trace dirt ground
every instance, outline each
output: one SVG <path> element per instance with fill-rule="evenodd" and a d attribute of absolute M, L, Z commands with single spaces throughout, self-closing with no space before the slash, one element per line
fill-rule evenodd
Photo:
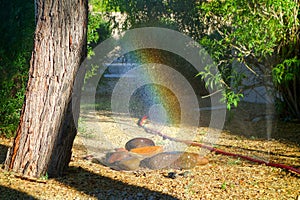
<path fill-rule="evenodd" d="M 209 164 L 188 170 L 174 170 L 170 169 L 152 170 L 142 169 L 135 171 L 116 171 L 100 164 L 89 158 L 92 153 L 98 151 L 93 148 L 94 143 L 87 145 L 86 141 L 98 141 L 91 137 L 86 137 L 86 130 L 81 130 L 80 134 L 76 137 L 73 149 L 73 155 L 69 170 L 64 177 L 53 179 L 44 178 L 36 180 L 28 180 L 20 178 L 14 173 L 0 169 L 0 199 L 134 199 L 295 199 L 300 199 L 300 175 L 286 170 L 257 164 L 249 161 L 208 152 L 204 155 L 210 160 Z M 268 114 L 257 116 L 257 110 L 266 109 L 259 106 L 248 105 L 239 110 L 235 110 L 228 116 L 225 128 L 220 133 L 214 147 L 230 152 L 237 153 L 273 162 L 285 164 L 300 169 L 300 124 L 296 122 L 276 122 L 267 118 Z M 111 135 L 120 142 L 107 145 L 107 141 L 111 141 L 110 137 L 96 145 L 109 149 L 122 144 L 135 135 L 118 136 L 117 124 L 127 120 L 122 118 L 117 122 L 108 111 L 97 112 L 97 120 L 105 135 Z M 0 164 L 5 160 L 7 148 L 12 145 L 12 140 L 0 138 Z M 203 142 L 203 138 L 211 130 L 206 127 L 192 128 L 196 135 L 193 139 L 199 142 Z M 173 129 L 159 129 L 168 135 Z M 159 138 L 142 133 L 158 142 Z M 136 122 L 129 128 L 137 129 Z M 192 151 L 202 151 L 194 147 Z"/>

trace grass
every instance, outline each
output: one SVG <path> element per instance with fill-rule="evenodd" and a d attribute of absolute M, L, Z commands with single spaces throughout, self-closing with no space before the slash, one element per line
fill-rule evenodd
<path fill-rule="evenodd" d="M 240 158 L 236 158 L 238 159 L 232 159 L 228 160 L 227 164 L 228 163 L 230 165 L 237 165 L 241 164 L 241 162 Z"/>

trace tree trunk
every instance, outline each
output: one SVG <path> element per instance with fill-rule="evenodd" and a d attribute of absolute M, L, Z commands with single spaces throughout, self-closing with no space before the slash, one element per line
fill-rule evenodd
<path fill-rule="evenodd" d="M 47 171 L 53 176 L 61 175 L 71 159 L 71 150 L 76 131 L 71 108 L 71 100 L 73 84 L 77 73 L 86 51 L 87 7 L 87 0 L 38 0 L 36 5 L 37 11 L 37 22 L 34 41 L 34 47 L 30 64 L 29 79 L 23 107 L 19 124 L 13 146 L 8 152 L 5 164 L 5 169 L 19 173 L 24 176 L 39 177 L 45 175 Z"/>

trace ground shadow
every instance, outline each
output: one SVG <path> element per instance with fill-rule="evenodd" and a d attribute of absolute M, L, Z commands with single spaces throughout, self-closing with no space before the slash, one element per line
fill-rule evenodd
<path fill-rule="evenodd" d="M 285 122 L 278 119 L 273 120 L 271 123 L 271 127 L 267 128 L 267 123 L 270 123 L 264 120 L 257 122 L 247 121 L 236 117 L 236 120 L 231 121 L 225 125 L 225 130 L 228 130 L 232 134 L 242 136 L 251 139 L 270 140 L 274 139 L 284 143 L 291 143 L 300 146 L 300 123 L 289 122 Z"/>
<path fill-rule="evenodd" d="M 239 147 L 234 146 L 230 145 L 218 144 L 218 146 L 223 147 L 234 149 L 242 150 L 248 152 L 255 152 L 270 156 L 270 155 L 275 156 L 277 156 L 289 158 L 300 159 L 300 154 L 299 156 L 295 155 L 288 155 L 280 153 L 269 151 L 268 150 L 254 149 Z"/>
<path fill-rule="evenodd" d="M 9 147 L 4 145 L 0 144 L 0 164 L 3 163 L 4 163 L 7 153 Z"/>
<path fill-rule="evenodd" d="M 34 197 L 27 194 L 14 189 L 3 186 L 0 185 L 0 199 L 5 199 L 14 200 L 25 199 L 34 200 L 37 198 L 34 198 Z"/>
<path fill-rule="evenodd" d="M 178 200 L 175 197 L 155 191 L 152 191 L 146 188 L 141 187 L 127 184 L 123 182 L 112 179 L 104 176 L 98 175 L 92 172 L 86 170 L 80 167 L 70 167 L 67 172 L 65 176 L 57 178 L 58 181 L 73 188 L 86 194 L 97 198 L 98 199 L 123 199 L 127 196 L 127 199 L 155 199 Z M 11 188 L 0 185 L 0 199 L 30 199 L 32 200 L 37 199 L 25 193 L 15 190 Z M 9 147 L 4 145 L 0 144 L 0 163 L 4 162 Z"/>
<path fill-rule="evenodd" d="M 56 179 L 64 184 L 74 188 L 78 191 L 80 191 L 86 194 L 94 197 L 98 199 L 133 199 L 131 200 L 140 199 L 159 199 L 174 200 L 178 200 L 175 197 L 155 191 L 152 191 L 146 188 L 141 187 L 133 185 L 130 185 L 120 181 L 114 180 L 110 178 L 93 173 L 84 169 L 80 167 L 70 167 L 67 172 L 66 176 Z"/>
<path fill-rule="evenodd" d="M 233 109 L 227 113 L 227 117 L 224 129 L 235 135 L 244 136 L 251 139 L 259 139 L 268 140 L 275 139 L 285 143 L 285 142 L 300 145 L 300 122 L 284 121 L 278 117 L 276 112 L 273 107 L 273 109 L 268 108 L 263 104 L 258 104 L 243 102 L 239 104 L 239 107 Z"/>

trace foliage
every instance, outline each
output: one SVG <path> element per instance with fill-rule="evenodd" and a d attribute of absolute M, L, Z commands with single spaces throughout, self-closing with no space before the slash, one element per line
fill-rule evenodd
<path fill-rule="evenodd" d="M 281 113 L 289 115 L 292 117 L 296 117 L 296 118 L 300 119 L 300 107 L 299 98 L 300 90 L 299 86 L 300 80 L 300 59 L 295 57 L 296 58 L 286 59 L 281 63 L 280 63 L 273 68 L 273 77 L 275 85 L 282 96 L 282 99 L 278 99 L 277 102 L 277 108 L 280 112 Z"/>
<path fill-rule="evenodd" d="M 133 0 L 106 0 L 106 8 L 110 11 L 120 12 L 126 15 L 126 19 L 123 25 L 124 29 L 140 27 L 145 27 L 150 26 L 170 28 L 172 29 L 181 31 L 189 35 L 198 36 L 198 34 L 203 32 L 201 24 L 199 20 L 200 14 L 198 11 L 198 7 L 200 4 L 200 2 L 196 0 L 167 0 L 169 1 L 141 0 L 137 1 Z M 118 24 L 115 25 L 118 27 Z"/>
<path fill-rule="evenodd" d="M 124 29 L 129 29 L 141 27 L 160 27 L 167 28 L 179 31 L 194 37 L 195 38 L 199 38 L 199 33 L 203 32 L 201 24 L 199 20 L 200 15 L 197 6 L 200 6 L 200 2 L 196 0 L 180 0 L 158 1 L 141 0 L 137 1 L 133 0 L 107 0 L 105 4 L 108 12 L 108 16 L 116 28 L 122 27 Z M 190 82 L 193 88 L 197 88 L 196 93 L 207 94 L 207 89 L 202 87 L 202 80 L 195 80 L 195 76 L 197 72 L 193 66 L 185 60 L 175 54 L 165 53 L 156 49 L 147 49 L 147 58 L 155 58 L 152 62 L 166 64 L 181 72 Z M 111 15 L 111 11 L 123 13 L 124 22 L 116 21 L 115 16 Z M 143 54 L 144 50 L 140 50 L 137 54 Z M 128 57 L 134 57 L 134 52 L 131 52 L 131 56 Z M 195 83 L 200 84 L 195 87 Z M 150 62 L 148 59 L 147 62 Z"/>
<path fill-rule="evenodd" d="M 112 32 L 112 28 L 110 22 L 106 19 L 105 18 L 105 14 L 106 6 L 105 1 L 101 0 L 93 0 L 89 2 L 90 4 L 90 9 L 88 27 L 87 41 L 88 49 L 88 58 L 90 58 L 95 55 L 93 49 L 95 47 L 106 39 L 110 37 Z M 99 67 L 98 65 L 93 65 L 89 71 L 88 70 L 85 76 L 85 79 L 91 78 L 95 74 Z"/>
<path fill-rule="evenodd" d="M 47 172 L 46 171 L 45 175 L 42 176 L 38 179 L 43 180 L 48 180 L 49 178 L 49 176 Z"/>
<path fill-rule="evenodd" d="M 273 90 L 274 86 L 272 82 L 274 77 L 276 88 L 273 95 L 281 97 L 287 105 L 291 98 L 297 99 L 295 94 L 284 96 L 282 87 L 287 87 L 275 80 L 278 76 L 272 77 L 273 68 L 280 70 L 286 70 L 280 64 L 287 60 L 294 59 L 299 60 L 299 5 L 296 0 L 259 0 L 245 1 L 225 0 L 221 1 L 213 0 L 208 1 L 184 0 L 151 1 L 145 0 L 138 1 L 130 0 L 105 0 L 106 7 L 111 11 L 114 10 L 125 14 L 126 18 L 123 29 L 145 26 L 158 26 L 169 27 L 178 30 L 191 36 L 201 44 L 208 52 L 212 57 L 222 74 L 222 79 L 218 76 L 211 76 L 209 66 L 204 71 L 199 74 L 205 81 L 210 76 L 209 80 L 206 85 L 213 87 L 217 92 L 221 85 L 225 86 L 226 90 L 224 97 L 227 101 L 229 110 L 231 105 L 236 106 L 238 102 L 243 96 L 244 91 L 257 85 L 263 85 L 271 91 Z M 244 85 L 243 80 L 247 74 L 242 73 L 232 66 L 239 64 L 243 64 L 256 79 L 255 85 Z M 293 76 L 293 80 L 297 79 L 297 76 Z M 288 72 L 282 71 L 283 75 Z M 298 117 L 300 112 L 296 111 Z M 291 88 L 290 91 L 296 91 Z"/>
<path fill-rule="evenodd" d="M 4 134 L 8 137 L 12 136 L 17 127 L 20 115 L 20 111 L 23 103 L 26 82 L 28 77 L 29 61 L 31 55 L 31 51 L 33 43 L 34 23 L 34 6 L 32 2 L 26 2 L 18 0 L 6 1 L 1 0 L 0 18 L 5 20 L 0 25 L 1 36 L 0 41 L 0 102 L 0 135 Z"/>
<path fill-rule="evenodd" d="M 247 68 L 249 72 L 255 75 L 259 81 L 258 85 L 264 85 L 271 90 L 274 86 L 272 80 L 277 88 L 274 93 L 289 111 L 287 114 L 300 119 L 300 100 L 297 101 L 300 91 L 296 87 L 296 83 L 299 83 L 299 50 L 300 46 L 299 25 L 299 5 L 296 0 L 289 0 L 285 1 L 275 0 L 257 0 L 249 1 L 243 0 L 241 1 L 228 0 L 224 1 L 212 1 L 209 3 L 203 3 L 201 7 L 204 11 L 203 20 L 209 30 L 214 30 L 199 42 L 210 52 L 217 63 L 221 71 L 226 72 L 230 68 L 231 73 L 238 76 L 226 76 L 225 82 L 231 86 L 225 85 L 232 92 L 226 93 L 227 99 L 230 103 L 230 95 L 234 99 L 233 104 L 239 99 L 238 95 L 249 87 L 244 85 L 240 80 L 246 74 L 238 73 L 232 67 L 235 61 L 241 63 Z"/>
<path fill-rule="evenodd" d="M 109 23 L 103 19 L 103 14 L 95 12 L 91 12 L 89 15 L 88 30 L 88 36 L 87 40 L 88 46 L 88 56 L 90 56 L 94 55 L 94 54 L 92 49 L 96 47 L 99 43 L 110 37 L 111 33 L 111 28 Z"/>
<path fill-rule="evenodd" d="M 125 0 L 127 1 L 117 0 L 109 0 L 107 3 L 111 10 L 114 8 L 122 13 L 125 13 L 126 17 L 125 23 L 123 25 L 123 29 L 145 26 L 155 26 L 171 28 L 177 30 L 190 36 L 195 40 L 200 42 L 201 45 L 205 46 L 208 53 L 212 56 L 214 60 L 226 60 L 231 58 L 227 57 L 230 53 L 230 49 L 224 46 L 221 35 L 215 34 L 209 35 L 210 27 L 207 25 L 210 24 L 206 17 L 207 8 L 202 5 L 200 1 L 194 0 L 179 0 L 157 1 L 149 1 L 145 0 L 141 1 Z M 224 93 L 224 96 L 227 97 L 229 110 L 232 104 L 237 105 L 239 98 L 236 97 L 242 97 L 241 93 L 236 94 L 230 91 L 229 88 L 231 77 L 231 70 L 227 66 L 220 68 L 222 75 L 218 74 L 215 77 L 211 72 L 211 68 L 216 65 L 206 66 L 206 70 L 197 75 L 200 75 L 205 82 L 207 87 L 213 87 L 216 91 L 220 91 L 221 85 L 218 85 L 223 78 L 226 86 L 229 93 Z M 231 97 L 230 94 L 235 96 Z"/>
<path fill-rule="evenodd" d="M 29 64 L 33 43 L 34 30 L 35 30 L 34 6 L 33 2 L 17 0 L 8 1 L 0 0 L 1 4 L 0 17 L 2 19 L 7 19 L 0 24 L 1 37 L 0 40 L 0 73 L 2 74 L 0 77 L 0 134 L 9 137 L 13 136 L 18 124 L 20 116 L 20 112 L 23 104 L 28 76 Z M 102 41 L 109 37 L 111 32 L 109 23 L 104 20 L 101 13 L 93 13 L 89 15 L 88 34 L 88 49 L 89 55 L 92 55 L 92 48 Z M 95 4 L 94 9 L 98 9 L 101 8 L 101 4 L 97 5 L 98 0 L 94 0 L 90 2 Z"/>
<path fill-rule="evenodd" d="M 89 11 L 93 13 L 102 13 L 108 11 L 107 4 L 108 0 L 89 0 L 89 7 L 90 5 Z"/>
<path fill-rule="evenodd" d="M 240 73 L 232 67 L 237 62 L 245 65 L 247 69 L 257 77 L 259 84 L 263 84 L 270 88 L 275 86 L 276 90 L 274 96 L 278 97 L 277 108 L 289 108 L 281 110 L 292 117 L 300 118 L 299 86 L 300 81 L 299 72 L 300 53 L 299 28 L 299 5 L 297 0 L 259 0 L 245 1 L 225 0 L 221 1 L 213 0 L 208 1 L 186 0 L 168 0 L 164 1 L 144 0 L 137 1 L 131 0 L 90 0 L 90 8 L 92 12 L 89 16 L 88 33 L 89 55 L 93 55 L 92 48 L 111 35 L 111 28 L 103 13 L 115 11 L 125 13 L 127 17 L 124 24 L 124 28 L 131 28 L 143 26 L 161 26 L 178 30 L 191 36 L 201 44 L 208 52 L 216 63 L 223 76 L 213 76 L 208 73 L 211 66 L 207 66 L 207 70 L 199 74 L 206 80 L 207 87 L 214 87 L 217 92 L 220 85 L 226 86 L 226 92 L 223 94 L 228 103 L 228 109 L 232 105 L 236 106 L 238 102 L 242 97 L 242 92 L 250 86 L 245 86 L 242 81 L 245 74 Z M 34 27 L 34 3 L 17 0 L 8 1 L 0 0 L 2 5 L 0 15 L 1 19 L 6 19 L 0 26 L 1 33 L 0 46 L 0 95 L 0 134 L 11 135 L 16 129 L 19 119 L 19 115 L 24 96 L 33 41 Z"/>

